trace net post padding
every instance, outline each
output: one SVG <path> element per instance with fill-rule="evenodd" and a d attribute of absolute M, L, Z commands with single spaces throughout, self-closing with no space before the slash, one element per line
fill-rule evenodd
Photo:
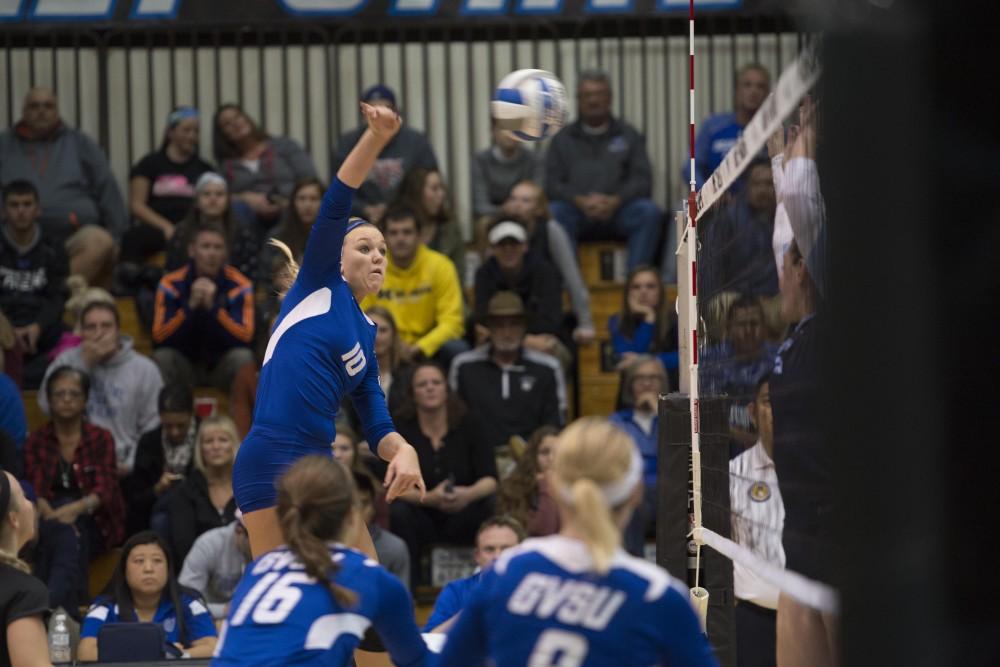
<path fill-rule="evenodd" d="M 659 564 L 680 580 L 689 578 L 689 553 L 687 549 L 691 527 L 692 498 L 690 494 L 691 438 L 689 397 L 684 394 L 675 393 L 660 397 L 660 423 L 667 427 L 660 429 L 658 469 L 657 559 Z M 729 488 L 728 473 L 717 473 L 712 471 L 728 471 L 729 451 L 728 424 L 728 399 L 705 395 L 701 399 L 701 453 L 703 472 L 703 524 L 720 535 L 730 537 Z M 702 548 L 700 585 L 710 591 L 706 633 L 722 667 L 735 665 L 736 644 L 732 561 L 712 549 Z M 693 578 L 685 582 L 693 585 Z"/>
<path fill-rule="evenodd" d="M 688 516 L 690 509 L 689 491 L 690 479 L 689 471 L 691 451 L 690 413 L 687 394 L 673 393 L 659 396 L 659 435 L 656 540 L 657 563 L 675 577 L 686 583 L 688 565 L 687 540 L 686 536 L 690 529 Z"/>

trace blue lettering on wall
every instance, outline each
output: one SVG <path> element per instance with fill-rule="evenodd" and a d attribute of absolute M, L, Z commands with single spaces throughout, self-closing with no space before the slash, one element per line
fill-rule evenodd
<path fill-rule="evenodd" d="M 534 15 L 555 14 L 560 13 L 562 6 L 562 0 L 518 0 L 515 13 L 521 15 Z"/>
<path fill-rule="evenodd" d="M 633 0 L 587 0 L 586 5 L 586 10 L 591 13 L 622 12 L 627 12 L 633 9 Z"/>
<path fill-rule="evenodd" d="M 405 16 L 430 16 L 436 14 L 438 10 L 439 0 L 391 0 L 388 12 L 390 15 Z"/>
<path fill-rule="evenodd" d="M 742 6 L 742 0 L 694 0 L 695 7 L 699 9 L 733 9 Z M 675 11 L 682 10 L 687 11 L 689 7 L 689 0 L 658 0 L 657 9 L 664 11 Z"/>
<path fill-rule="evenodd" d="M 457 4 L 459 14 L 464 16 L 543 15 L 560 14 L 563 10 L 565 0 L 389 0 L 386 15 L 424 17 L 453 12 Z M 107 21 L 114 17 L 117 0 L 0 0 L 0 22 Z M 255 0 L 259 6 L 272 1 L 285 14 L 297 17 L 333 17 L 353 15 L 369 8 L 369 0 Z M 128 20 L 173 19 L 178 17 L 184 0 L 131 0 Z M 626 13 L 635 11 L 635 0 L 586 0 L 582 9 L 586 14 L 609 13 Z M 695 7 L 701 9 L 733 9 L 741 6 L 744 0 L 695 0 Z M 687 10 L 689 0 L 656 0 L 655 10 L 671 12 Z M 244 3 L 254 4 L 254 0 L 245 0 Z"/>
<path fill-rule="evenodd" d="M 463 0 L 460 9 L 460 14 L 477 16 L 504 15 L 507 13 L 507 0 Z"/>
<path fill-rule="evenodd" d="M 23 10 L 27 0 L 0 0 L 0 22 L 16 21 L 20 19 Z"/>
<path fill-rule="evenodd" d="M 176 18 L 181 4 L 181 0 L 134 0 L 130 18 L 135 19 L 171 19 Z"/>
<path fill-rule="evenodd" d="M 29 13 L 29 19 L 37 21 L 82 21 L 105 20 L 109 19 L 113 16 L 116 0 L 36 0 Z"/>
<path fill-rule="evenodd" d="M 354 14 L 361 10 L 367 4 L 367 0 L 278 0 L 280 6 L 288 13 L 298 16 L 342 16 Z"/>

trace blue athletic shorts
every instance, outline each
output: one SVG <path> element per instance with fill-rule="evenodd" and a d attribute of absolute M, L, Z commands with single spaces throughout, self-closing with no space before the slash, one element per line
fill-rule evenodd
<path fill-rule="evenodd" d="M 244 514 L 276 505 L 277 479 L 295 462 L 306 455 L 318 455 L 332 457 L 332 451 L 329 444 L 315 443 L 307 444 L 292 437 L 282 437 L 275 433 L 270 433 L 258 428 L 252 428 L 246 439 L 242 443 L 235 459 L 232 481 L 234 496 L 238 507 Z"/>

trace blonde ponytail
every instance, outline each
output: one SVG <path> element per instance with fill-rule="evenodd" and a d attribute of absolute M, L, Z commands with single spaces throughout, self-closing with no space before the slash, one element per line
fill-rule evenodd
<path fill-rule="evenodd" d="M 585 477 L 575 481 L 570 488 L 570 495 L 577 526 L 583 534 L 594 563 L 594 569 L 600 574 L 605 574 L 608 570 L 615 551 L 620 543 L 620 535 L 601 490 L 595 482 Z"/>
<path fill-rule="evenodd" d="M 289 246 L 279 239 L 273 237 L 268 240 L 268 245 L 277 248 L 286 258 L 285 266 L 279 269 L 275 272 L 277 276 L 275 280 L 279 297 L 282 299 L 294 283 L 297 277 L 300 267 L 294 258 L 293 254 Z"/>
<path fill-rule="evenodd" d="M 641 459 L 631 438 L 622 430 L 605 419 L 593 416 L 576 420 L 559 435 L 551 472 L 557 491 L 557 500 L 570 517 L 586 544 L 593 560 L 595 570 L 601 574 L 606 573 L 621 542 L 621 532 L 615 512 L 627 505 L 641 479 Z"/>

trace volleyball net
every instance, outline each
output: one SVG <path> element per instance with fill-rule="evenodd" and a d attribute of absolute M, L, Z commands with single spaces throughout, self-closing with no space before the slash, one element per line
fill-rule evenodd
<path fill-rule="evenodd" d="M 820 290 L 825 278 L 825 231 L 820 229 L 815 212 L 820 191 L 815 159 L 818 125 L 815 88 L 820 75 L 816 44 L 811 42 L 772 84 L 770 94 L 739 135 L 728 138 L 733 144 L 719 165 L 705 176 L 682 220 L 685 229 L 678 248 L 678 304 L 683 392 L 661 400 L 661 423 L 668 426 L 661 435 L 658 553 L 662 564 L 675 575 L 687 571 L 694 605 L 701 611 L 710 641 L 725 654 L 733 641 L 733 606 L 736 599 L 774 610 L 780 593 L 822 612 L 838 612 L 838 593 L 828 584 L 786 567 L 785 542 L 816 548 L 813 535 L 786 526 L 781 480 L 773 463 L 773 422 L 769 392 L 776 356 L 788 339 L 800 303 L 783 304 L 779 285 L 787 251 L 801 253 Z M 810 494 L 793 487 L 787 491 L 794 500 Z M 797 391 L 785 381 L 782 391 Z"/>

